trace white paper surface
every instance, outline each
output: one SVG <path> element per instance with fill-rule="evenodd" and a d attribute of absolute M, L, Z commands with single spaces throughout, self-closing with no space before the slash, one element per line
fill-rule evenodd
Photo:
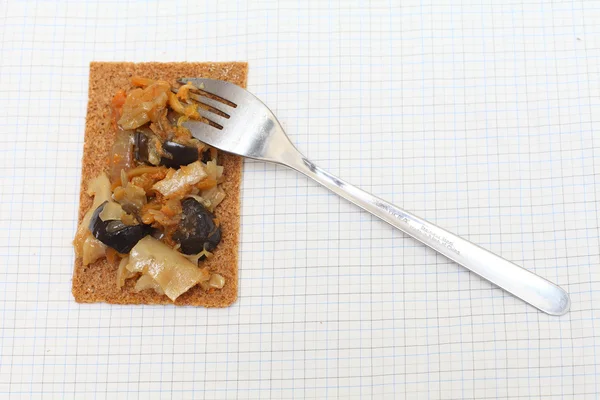
<path fill-rule="evenodd" d="M 514 1 L 446 3 L 375 1 L 231 1 L 143 2 L 142 1 L 0 2 L 0 98 L 4 115 L 0 122 L 0 398 L 195 398 L 278 399 L 305 398 L 479 398 L 594 398 L 600 390 L 600 327 L 599 206 L 600 140 L 598 133 L 600 48 L 598 43 L 600 3 L 589 1 L 524 2 Z M 88 305 L 77 305 L 70 294 L 73 254 L 70 243 L 75 230 L 90 60 L 107 61 L 249 61 L 249 88 L 273 109 L 294 143 L 311 159 L 333 173 L 477 243 L 563 286 L 572 294 L 572 312 L 560 318 L 543 315 L 294 172 L 250 160 L 244 166 L 239 302 L 227 309 Z"/>

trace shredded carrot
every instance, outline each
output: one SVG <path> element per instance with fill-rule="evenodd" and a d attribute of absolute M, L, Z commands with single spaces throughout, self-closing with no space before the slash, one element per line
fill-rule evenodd
<path fill-rule="evenodd" d="M 175 210 L 174 210 L 168 206 L 163 206 L 160 211 L 166 216 L 169 217 L 173 217 L 175 214 Z"/>
<path fill-rule="evenodd" d="M 167 168 L 163 167 L 149 166 L 140 166 L 129 170 L 127 174 L 129 179 L 133 178 L 131 177 L 139 176 L 145 173 L 164 172 L 162 171 L 167 172 Z"/>
<path fill-rule="evenodd" d="M 112 115 L 112 123 L 114 128 L 117 129 L 117 121 L 121 118 L 122 108 L 126 99 L 126 92 L 123 90 L 119 90 L 115 95 L 111 101 Z"/>
<path fill-rule="evenodd" d="M 141 210 L 141 214 L 142 222 L 145 224 L 152 224 L 155 220 L 154 221 L 154 216 L 151 211 L 152 210 L 160 210 L 161 206 L 157 201 L 156 199 L 155 199 L 150 202 L 144 205 Z"/>
<path fill-rule="evenodd" d="M 180 126 L 175 126 L 173 129 L 175 137 L 176 137 L 183 140 L 192 138 L 191 133 L 187 128 Z"/>
<path fill-rule="evenodd" d="M 135 177 L 131 178 L 131 183 L 143 189 L 146 193 L 151 195 L 154 191 L 152 188 L 155 183 L 161 180 L 166 176 L 166 172 L 162 171 L 162 172 L 158 171 L 160 172 L 142 174 L 142 175 Z"/>
<path fill-rule="evenodd" d="M 163 205 L 160 210 L 165 216 L 169 217 L 173 217 L 180 213 L 181 213 L 181 205 L 179 201 L 170 201 Z"/>
<path fill-rule="evenodd" d="M 139 176 L 143 174 L 150 173 L 167 173 L 168 169 L 164 167 L 146 166 L 142 166 L 131 169 L 127 173 L 127 177 L 130 181 L 131 178 Z M 112 185 L 111 190 L 113 190 L 117 187 L 122 185 L 121 179 L 117 179 Z"/>
<path fill-rule="evenodd" d="M 142 222 L 145 224 L 150 225 L 154 222 L 154 218 L 151 214 L 147 213 L 142 216 Z"/>
<path fill-rule="evenodd" d="M 111 102 L 111 105 L 116 108 L 120 109 L 124 104 L 126 99 L 126 94 L 125 90 L 121 89 L 122 90 L 117 91 Z"/>

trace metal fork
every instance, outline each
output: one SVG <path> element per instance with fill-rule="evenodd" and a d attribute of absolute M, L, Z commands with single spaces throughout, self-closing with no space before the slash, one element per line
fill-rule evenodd
<path fill-rule="evenodd" d="M 485 249 L 381 199 L 370 194 L 322 170 L 300 153 L 289 139 L 275 116 L 267 106 L 251 93 L 235 85 L 223 81 L 199 78 L 183 78 L 178 81 L 183 84 L 190 82 L 201 90 L 191 92 L 190 97 L 199 103 L 199 111 L 205 121 L 188 121 L 182 124 L 199 140 L 221 150 L 242 156 L 284 165 L 304 174 L 339 195 L 409 235 L 438 252 L 547 314 L 560 315 L 567 313 L 570 307 L 570 298 L 565 290 L 545 279 Z"/>

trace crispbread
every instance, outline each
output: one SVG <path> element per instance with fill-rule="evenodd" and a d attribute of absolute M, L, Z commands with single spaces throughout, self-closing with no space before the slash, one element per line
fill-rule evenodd
<path fill-rule="evenodd" d="M 88 181 L 108 168 L 108 155 L 114 139 L 115 133 L 111 123 L 110 101 L 118 90 L 131 88 L 130 77 L 137 76 L 165 80 L 173 84 L 178 77 L 203 77 L 224 80 L 246 88 L 248 67 L 247 63 L 237 62 L 215 63 L 139 63 L 117 62 L 91 62 L 90 67 L 88 105 L 82 164 L 82 175 L 80 196 L 79 223 L 93 201 L 86 193 Z M 174 305 L 183 305 L 213 307 L 227 307 L 237 300 L 238 272 L 238 251 L 240 220 L 240 190 L 242 171 L 242 161 L 241 157 L 219 152 L 219 161 L 223 164 L 225 180 L 222 186 L 227 196 L 214 212 L 221 222 L 222 230 L 222 240 L 214 252 L 214 257 L 203 263 L 211 272 L 218 273 L 225 277 L 226 283 L 223 289 L 205 292 L 198 285 L 177 298 Z M 174 304 L 165 296 L 160 296 L 150 289 L 138 293 L 133 292 L 133 280 L 128 281 L 123 289 L 118 289 L 116 285 L 117 264 L 112 265 L 104 258 L 84 268 L 81 258 L 76 258 L 73 277 L 72 292 L 76 301 L 82 303 L 105 302 L 115 304 Z"/>

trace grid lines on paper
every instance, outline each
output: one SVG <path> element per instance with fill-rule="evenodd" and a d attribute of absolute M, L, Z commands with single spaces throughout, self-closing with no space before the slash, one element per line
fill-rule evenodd
<path fill-rule="evenodd" d="M 600 1 L 474 1 L 435 3 L 423 1 L 183 1 L 178 3 L 151 1 L 40 1 L 0 2 L 0 93 L 5 117 L 0 122 L 0 303 L 0 398 L 229 398 L 244 399 L 357 398 L 482 399 L 595 398 L 600 391 L 600 268 L 599 196 L 600 142 L 598 138 Z M 76 305 L 70 293 L 73 258 L 71 242 L 76 226 L 89 61 L 249 61 L 249 89 L 271 107 L 298 148 L 324 169 L 554 281 L 569 291 L 573 305 L 570 313 L 560 318 L 545 316 L 291 170 L 254 161 L 244 162 L 239 302 L 227 309 L 208 309 L 141 306 Z"/>

